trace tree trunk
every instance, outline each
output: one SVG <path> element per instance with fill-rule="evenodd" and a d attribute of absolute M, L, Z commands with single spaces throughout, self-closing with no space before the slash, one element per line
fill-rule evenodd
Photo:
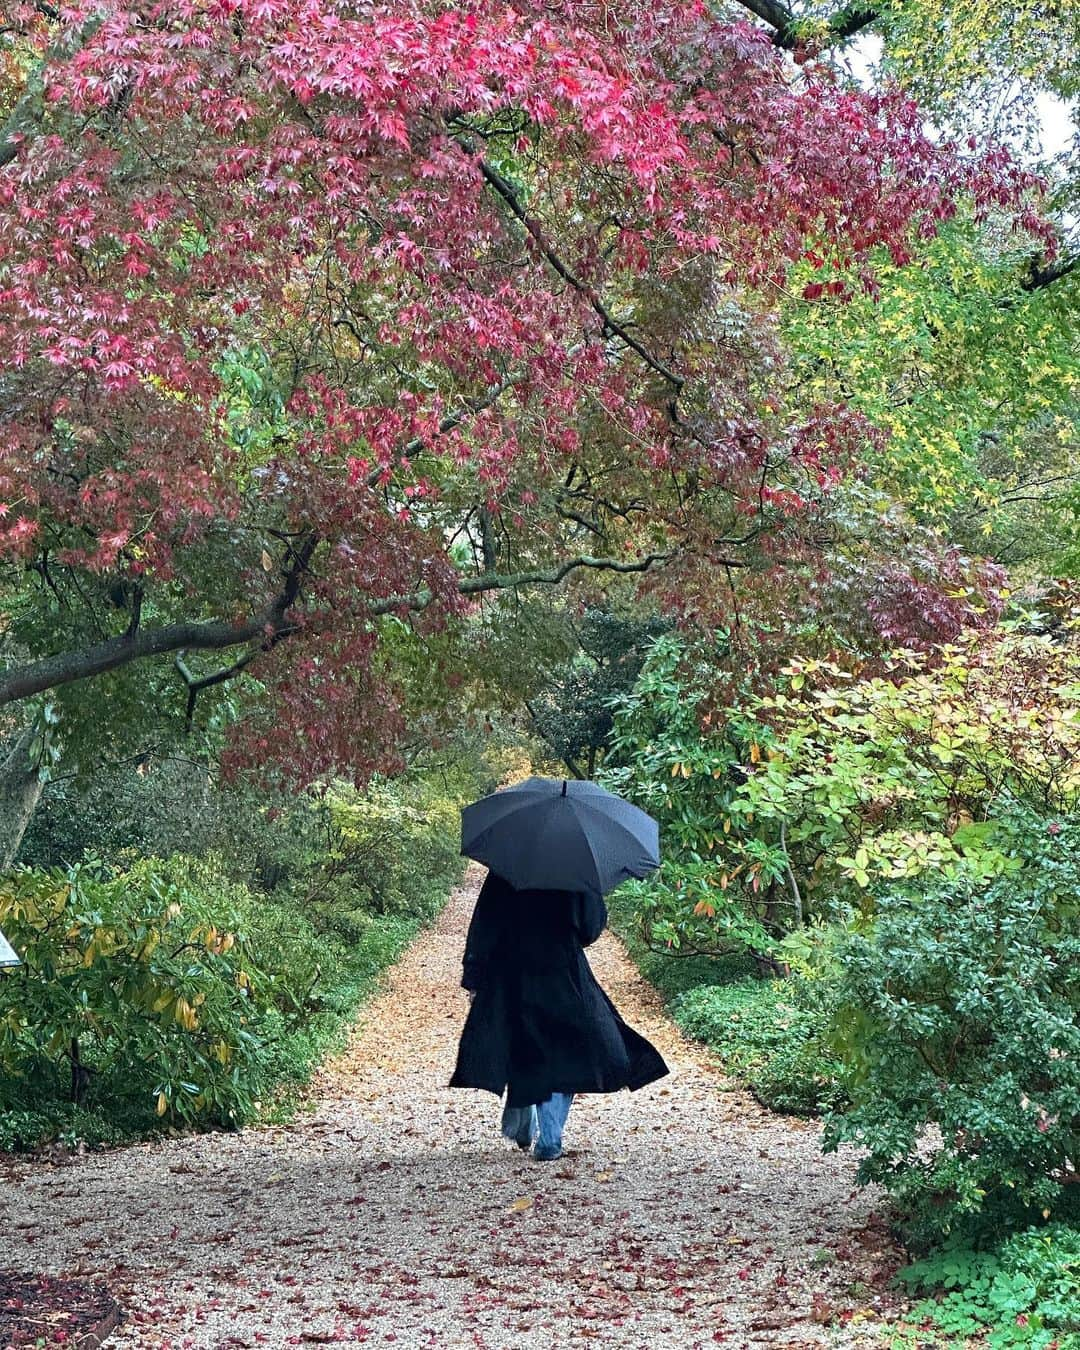
<path fill-rule="evenodd" d="M 12 865 L 41 795 L 43 785 L 36 765 L 31 758 L 31 750 L 36 731 L 36 721 L 31 721 L 11 744 L 6 757 L 0 760 L 0 869 L 6 869 Z"/>

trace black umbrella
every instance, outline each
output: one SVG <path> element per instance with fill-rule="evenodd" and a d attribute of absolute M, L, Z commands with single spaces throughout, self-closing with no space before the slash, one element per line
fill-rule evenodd
<path fill-rule="evenodd" d="M 462 854 L 483 863 L 517 889 L 548 889 L 608 893 L 625 879 L 645 877 L 659 866 L 659 829 L 656 821 L 641 809 L 592 782 L 533 778 L 472 803 L 462 813 Z"/>

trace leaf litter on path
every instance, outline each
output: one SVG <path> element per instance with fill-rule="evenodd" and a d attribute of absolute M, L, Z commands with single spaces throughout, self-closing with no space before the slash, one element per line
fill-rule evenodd
<path fill-rule="evenodd" d="M 362 1014 L 344 1052 L 315 1075 L 308 1111 L 287 1126 L 184 1138 L 80 1157 L 62 1170 L 40 1161 L 12 1161 L 0 1179 L 0 1204 L 26 1226 L 0 1230 L 0 1266 L 103 1281 L 126 1308 L 126 1321 L 107 1342 L 108 1350 L 218 1350 L 327 1343 L 439 1350 L 561 1350 L 585 1340 L 632 1350 L 693 1350 L 697 1347 L 879 1347 L 887 1342 L 875 1320 L 891 1307 L 886 1285 L 898 1259 L 873 1208 L 875 1196 L 854 1188 L 855 1155 L 820 1156 L 817 1126 L 771 1114 L 720 1076 L 707 1051 L 684 1040 L 612 934 L 588 952 L 598 977 L 625 1017 L 658 1045 L 673 1073 L 638 1093 L 578 1098 L 571 1112 L 560 1166 L 534 1162 L 498 1134 L 499 1102 L 490 1094 L 446 1089 L 467 1004 L 459 983 L 463 939 L 481 875 L 474 868 L 432 929 L 421 935 Z M 845 1255 L 823 1267 L 814 1258 L 825 1248 Z"/>

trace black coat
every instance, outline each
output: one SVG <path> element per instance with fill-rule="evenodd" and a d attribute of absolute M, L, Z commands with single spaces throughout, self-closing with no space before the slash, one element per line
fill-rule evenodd
<path fill-rule="evenodd" d="M 546 1100 L 552 1093 L 590 1093 L 639 1088 L 669 1072 L 662 1058 L 649 1042 L 625 1024 L 592 973 L 582 948 L 597 940 L 608 919 L 601 897 L 560 891 L 516 891 L 500 877 L 489 873 L 480 893 L 467 936 L 462 984 L 476 994 L 461 1036 L 457 1064 L 450 1086 L 481 1088 L 500 1094 L 507 1088 L 509 1106 L 526 1106 Z"/>

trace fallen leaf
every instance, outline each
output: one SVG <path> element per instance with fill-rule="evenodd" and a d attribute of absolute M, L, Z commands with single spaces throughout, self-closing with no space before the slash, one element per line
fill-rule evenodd
<path fill-rule="evenodd" d="M 508 1212 L 523 1212 L 532 1207 L 533 1203 L 532 1197 L 522 1197 L 515 1200 L 508 1208 Z"/>
<path fill-rule="evenodd" d="M 815 1293 L 812 1298 L 811 1317 L 814 1322 L 825 1325 L 831 1322 L 834 1316 L 833 1309 L 821 1294 Z"/>

